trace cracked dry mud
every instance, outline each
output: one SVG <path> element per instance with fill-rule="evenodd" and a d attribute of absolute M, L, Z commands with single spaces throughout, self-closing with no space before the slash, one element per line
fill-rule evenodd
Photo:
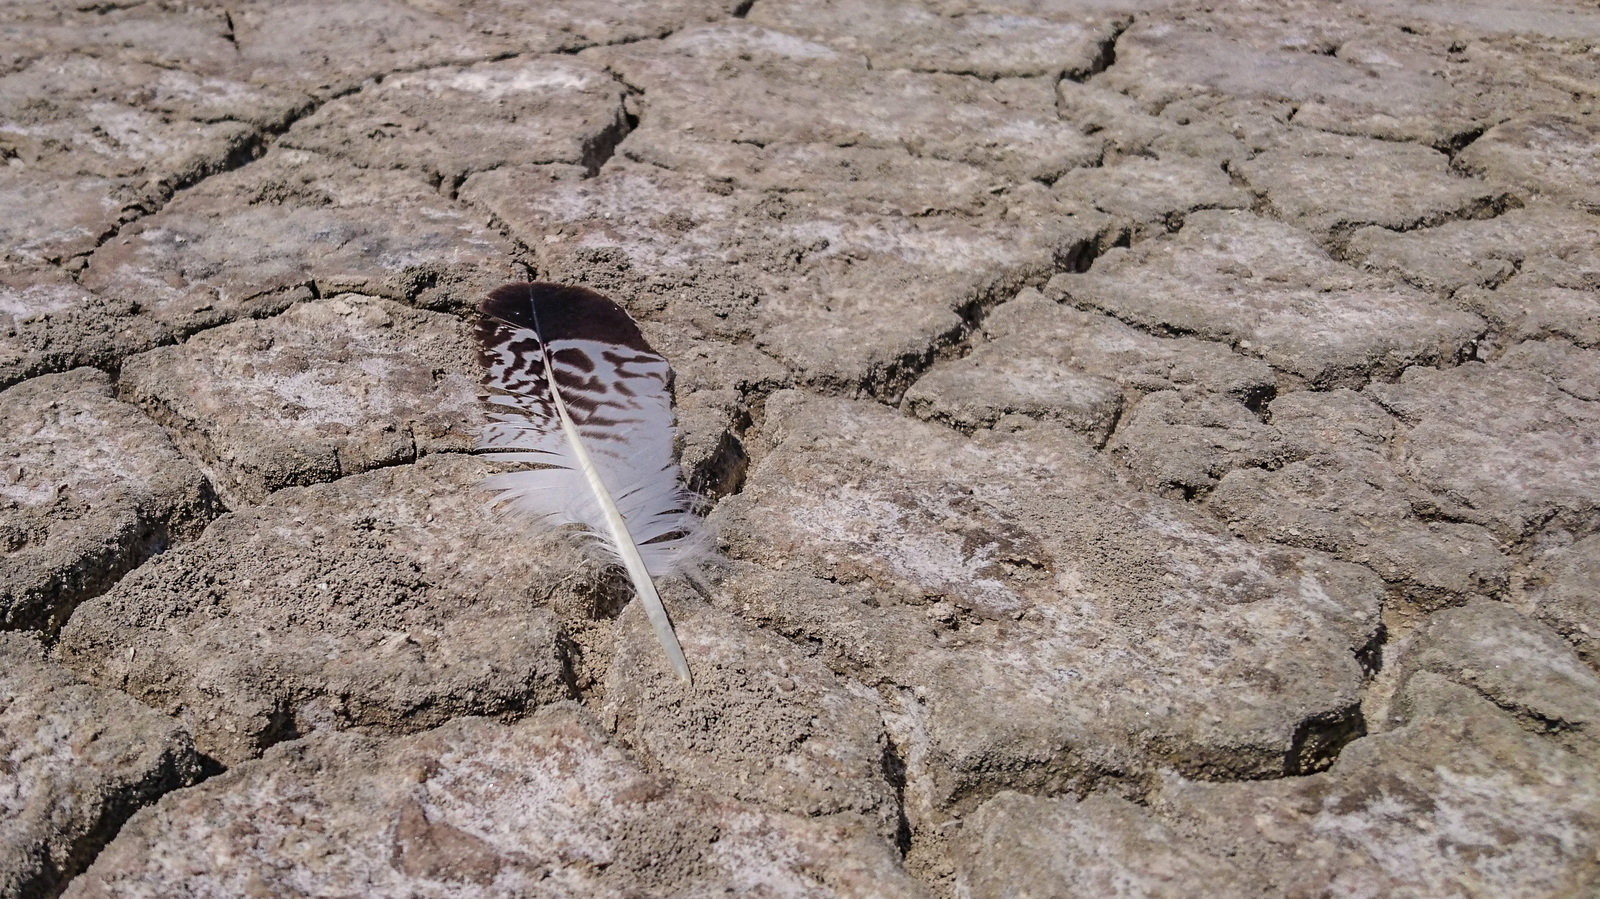
<path fill-rule="evenodd" d="M 1264 896 L 1572 897 L 1600 892 L 1600 12 L 1572 0 L 1194 4 L 1164 0 L 402 0 L 83 3 L 19 0 L 0 8 L 0 614 L 0 899 L 66 896 Z M 674 367 L 680 459 L 717 535 L 719 556 L 700 581 L 661 584 L 697 681 L 688 692 L 673 677 L 624 581 L 570 540 L 492 511 L 475 485 L 496 466 L 470 454 L 477 421 L 470 314 L 488 288 L 527 277 L 588 285 L 617 298 Z"/>

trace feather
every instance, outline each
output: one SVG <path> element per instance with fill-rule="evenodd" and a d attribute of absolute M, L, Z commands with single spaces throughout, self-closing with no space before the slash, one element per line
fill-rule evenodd
<path fill-rule="evenodd" d="M 689 684 L 689 669 L 652 579 L 684 570 L 704 554 L 707 540 L 691 494 L 682 487 L 672 449 L 674 432 L 669 364 L 647 344 L 632 318 L 612 300 L 585 288 L 545 283 L 517 283 L 498 287 L 480 306 L 481 317 L 474 332 L 484 373 L 482 399 L 488 421 L 477 444 L 491 459 L 528 463 L 533 467 L 489 476 L 482 486 L 497 495 L 494 502 L 549 526 L 578 525 L 581 534 L 605 557 L 624 568 L 677 675 Z"/>

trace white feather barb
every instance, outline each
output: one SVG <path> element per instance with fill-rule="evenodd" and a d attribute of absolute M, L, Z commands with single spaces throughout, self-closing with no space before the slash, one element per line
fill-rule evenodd
<path fill-rule="evenodd" d="M 530 464 L 529 468 L 490 476 L 483 485 L 496 494 L 495 502 L 547 526 L 577 525 L 596 549 L 624 568 L 677 675 L 691 684 L 689 668 L 652 578 L 682 570 L 704 554 L 707 541 L 691 496 L 682 486 L 672 453 L 673 425 L 668 362 L 648 346 L 634 321 L 614 301 L 584 288 L 529 282 L 498 287 L 480 306 L 482 316 L 474 332 L 483 369 L 483 401 L 488 421 L 478 444 L 491 458 Z"/>

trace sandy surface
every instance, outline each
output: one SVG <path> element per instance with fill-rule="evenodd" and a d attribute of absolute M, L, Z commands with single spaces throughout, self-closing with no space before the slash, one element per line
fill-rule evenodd
<path fill-rule="evenodd" d="M 1600 11 L 1576 2 L 1025 0 L 401 0 L 76 3 L 18 0 L 0 10 L 0 630 L 0 896 L 280 896 L 1569 897 L 1600 891 Z M 486 507 L 471 329 L 476 302 L 497 284 L 529 278 L 586 285 L 617 299 L 672 365 L 683 477 L 702 495 L 718 551 L 700 578 L 660 584 L 696 678 L 692 691 L 675 680 L 624 580 L 570 538 Z"/>

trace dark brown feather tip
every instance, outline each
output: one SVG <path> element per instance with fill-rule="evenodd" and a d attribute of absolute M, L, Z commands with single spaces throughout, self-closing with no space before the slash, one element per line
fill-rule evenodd
<path fill-rule="evenodd" d="M 612 300 L 588 288 L 541 282 L 507 284 L 492 291 L 478 308 L 483 315 L 516 326 L 535 330 L 545 342 L 564 340 L 587 340 L 624 346 L 637 351 L 655 354 L 628 313 Z M 494 332 L 481 324 L 476 334 L 481 342 Z"/>

